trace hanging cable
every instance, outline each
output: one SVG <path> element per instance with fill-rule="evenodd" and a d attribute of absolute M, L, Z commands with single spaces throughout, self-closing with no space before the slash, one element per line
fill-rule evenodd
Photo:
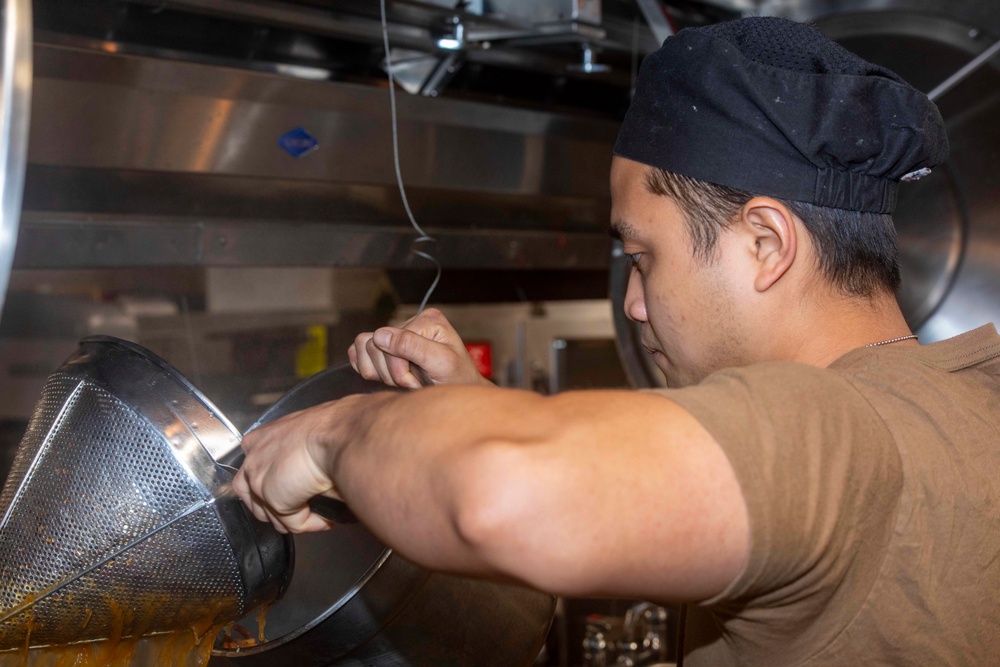
<path fill-rule="evenodd" d="M 436 268 L 436 275 L 418 307 L 418 314 L 424 310 L 442 275 L 442 267 L 440 263 L 434 256 L 416 247 L 419 244 L 436 242 L 434 238 L 428 235 L 418 224 L 413 214 L 409 204 L 401 173 L 398 134 L 398 121 L 390 47 L 387 21 L 386 0 L 380 0 L 381 20 L 386 71 L 388 76 L 391 117 L 392 138 L 394 165 L 397 182 L 404 209 L 411 224 L 418 236 L 413 242 L 411 253 L 433 263 Z"/>

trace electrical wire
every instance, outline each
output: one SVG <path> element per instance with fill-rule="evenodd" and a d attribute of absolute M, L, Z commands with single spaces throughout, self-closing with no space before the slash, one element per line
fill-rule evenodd
<path fill-rule="evenodd" d="M 394 86 L 395 87 L 390 50 L 387 21 L 386 0 L 380 0 L 381 20 L 386 69 L 388 77 L 391 115 L 392 141 L 395 173 L 400 194 L 405 211 L 412 226 L 419 236 L 413 241 L 414 247 L 411 247 L 411 253 L 433 263 L 436 268 L 436 275 L 418 307 L 418 314 L 424 310 L 431 296 L 439 283 L 442 273 L 442 267 L 440 263 L 434 256 L 416 247 L 418 244 L 435 242 L 435 239 L 427 234 L 416 221 L 409 204 L 401 173 L 398 134 L 398 118 Z"/>

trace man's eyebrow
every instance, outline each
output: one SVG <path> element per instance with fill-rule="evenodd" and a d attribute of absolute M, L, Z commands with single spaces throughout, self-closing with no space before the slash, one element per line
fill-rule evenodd
<path fill-rule="evenodd" d="M 613 239 L 621 241 L 628 240 L 634 240 L 638 235 L 635 227 L 628 222 L 623 220 L 613 220 L 609 226 L 608 233 Z"/>

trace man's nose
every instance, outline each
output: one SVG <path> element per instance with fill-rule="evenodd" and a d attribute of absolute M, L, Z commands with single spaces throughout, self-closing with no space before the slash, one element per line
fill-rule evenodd
<path fill-rule="evenodd" d="M 647 318 L 646 308 L 641 281 L 637 276 L 637 271 L 633 269 L 629 278 L 624 303 L 624 310 L 627 317 L 634 321 L 642 323 L 646 322 Z"/>

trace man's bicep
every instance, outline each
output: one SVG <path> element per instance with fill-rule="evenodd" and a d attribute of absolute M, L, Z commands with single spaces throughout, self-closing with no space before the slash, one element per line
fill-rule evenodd
<path fill-rule="evenodd" d="M 722 448 L 698 421 L 679 405 L 661 396 L 632 392 L 585 392 L 550 398 L 566 426 L 555 441 L 526 448 L 523 457 L 515 454 L 510 462 L 519 480 L 531 480 L 531 519 L 511 529 L 510 540 L 500 555 L 500 568 L 536 586 L 569 596 L 614 596 L 676 602 L 704 600 L 721 592 L 740 574 L 748 554 L 749 534 L 747 512 L 738 480 Z"/>
<path fill-rule="evenodd" d="M 632 563 L 629 580 L 622 583 L 634 588 L 632 595 L 640 598 L 683 602 L 704 600 L 721 593 L 743 570 L 749 551 L 749 525 L 747 509 L 737 477 L 726 454 L 710 433 L 686 410 L 672 401 L 658 396 L 640 395 L 642 401 L 657 401 L 646 409 L 657 414 L 651 421 L 659 426 L 652 429 L 642 450 L 633 450 L 633 463 L 641 473 L 631 507 L 634 538 L 623 557 Z"/>

